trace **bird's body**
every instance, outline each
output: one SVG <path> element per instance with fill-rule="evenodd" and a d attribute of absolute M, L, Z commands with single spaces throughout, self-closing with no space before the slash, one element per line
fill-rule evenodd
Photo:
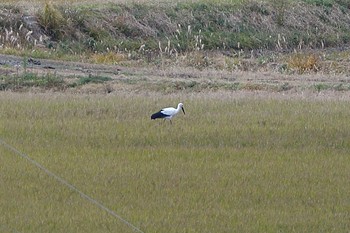
<path fill-rule="evenodd" d="M 171 123 L 171 120 L 181 109 L 185 115 L 185 109 L 184 111 L 183 104 L 181 103 L 179 103 L 177 107 L 178 108 L 169 107 L 161 109 L 160 111 L 153 114 L 152 113 L 151 120 L 160 118 L 163 119 L 169 119 Z"/>

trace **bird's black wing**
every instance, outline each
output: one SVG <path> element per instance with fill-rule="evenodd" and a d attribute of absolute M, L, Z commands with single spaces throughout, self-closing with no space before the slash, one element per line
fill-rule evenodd
<path fill-rule="evenodd" d="M 161 111 L 158 112 L 151 115 L 151 119 L 164 118 L 170 115 L 163 114 Z"/>

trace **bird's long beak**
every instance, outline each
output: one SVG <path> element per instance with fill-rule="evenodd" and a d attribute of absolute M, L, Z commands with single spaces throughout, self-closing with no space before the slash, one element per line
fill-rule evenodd
<path fill-rule="evenodd" d="M 185 111 L 183 107 L 182 106 L 182 110 L 185 115 Z"/>

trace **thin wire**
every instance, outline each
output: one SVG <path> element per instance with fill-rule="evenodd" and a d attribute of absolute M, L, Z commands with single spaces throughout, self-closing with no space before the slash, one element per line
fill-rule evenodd
<path fill-rule="evenodd" d="M 144 233 L 143 231 L 123 218 L 119 215 L 105 206 L 103 204 L 84 193 L 74 186 L 59 176 L 55 174 L 36 161 L 7 143 L 0 138 L 0 143 L 6 147 L 8 149 L 12 151 L 18 155 L 26 159 L 34 165 L 66 186 L 72 190 L 78 193 L 84 198 L 107 212 L 121 221 L 130 227 L 135 231 L 140 233 Z"/>

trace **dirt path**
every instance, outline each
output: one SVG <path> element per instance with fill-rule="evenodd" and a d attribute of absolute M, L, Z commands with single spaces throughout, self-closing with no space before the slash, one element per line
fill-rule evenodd
<path fill-rule="evenodd" d="M 55 72 L 59 75 L 65 76 L 72 75 L 85 75 L 93 72 L 103 74 L 114 75 L 119 74 L 120 68 L 116 66 L 100 65 L 86 63 L 72 62 L 52 60 L 27 58 L 9 55 L 4 55 L 0 54 L 0 66 L 9 68 L 11 70 L 17 72 L 17 68 L 20 69 L 24 69 L 24 65 L 31 71 L 39 73 Z"/>
<path fill-rule="evenodd" d="M 350 76 L 342 74 L 328 74 L 314 73 L 301 75 L 291 74 L 285 74 L 271 70 L 260 71 L 256 72 L 242 71 L 223 71 L 212 69 L 199 70 L 194 68 L 188 67 L 164 66 L 166 67 L 123 67 L 115 65 L 108 65 L 74 62 L 40 59 L 25 58 L 16 56 L 0 54 L 0 75 L 15 75 L 25 71 L 40 74 L 53 73 L 60 77 L 70 78 L 75 77 L 85 77 L 91 75 L 108 77 L 112 80 L 108 84 L 111 90 L 120 89 L 138 91 L 145 90 L 168 93 L 183 90 L 199 92 L 208 91 L 228 90 L 261 91 L 299 93 L 297 92 L 313 91 L 317 92 L 324 91 L 337 91 L 341 94 L 350 90 Z M 106 87 L 106 83 L 99 86 L 85 87 L 85 89 L 97 88 L 99 90 Z"/>

